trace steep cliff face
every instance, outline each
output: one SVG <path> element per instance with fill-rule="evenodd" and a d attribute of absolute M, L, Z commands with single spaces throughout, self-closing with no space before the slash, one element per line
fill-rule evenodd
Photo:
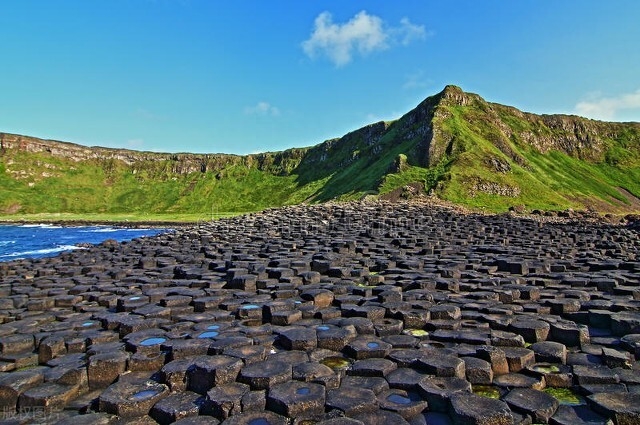
<path fill-rule="evenodd" d="M 98 147 L 90 147 L 69 143 L 7 133 L 0 133 L 0 154 L 8 154 L 12 151 L 48 155 L 73 162 L 92 162 L 98 165 L 111 164 L 115 161 L 130 168 L 133 173 L 150 168 L 155 168 L 171 174 L 183 174 L 213 172 L 217 172 L 229 166 L 240 165 L 278 174 L 286 174 L 298 166 L 307 149 L 292 149 L 280 152 L 255 154 L 243 156 L 227 154 L 160 153 Z"/>
<path fill-rule="evenodd" d="M 427 98 L 413 109 L 395 121 L 375 123 L 312 147 L 242 156 L 224 154 L 160 153 L 84 146 L 0 132 L 0 211 L 36 212 L 44 208 L 48 211 L 80 209 L 87 212 L 97 205 L 101 211 L 140 209 L 152 211 L 191 211 L 210 208 L 213 203 L 229 210 L 249 210 L 300 202 L 358 198 L 368 194 L 383 194 L 404 187 L 420 187 L 444 199 L 473 206 L 502 210 L 513 204 L 552 208 L 591 206 L 590 199 L 598 199 L 598 207 L 611 202 L 623 209 L 630 204 L 629 197 L 640 196 L 640 123 L 611 123 L 564 115 L 534 115 L 511 107 L 488 102 L 476 94 L 466 93 L 456 86 L 447 86 L 442 92 Z M 51 202 L 52 195 L 62 201 Z"/>

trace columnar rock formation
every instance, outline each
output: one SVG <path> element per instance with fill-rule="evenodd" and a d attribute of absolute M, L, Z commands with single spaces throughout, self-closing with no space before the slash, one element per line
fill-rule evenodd
<path fill-rule="evenodd" d="M 126 243 L 108 243 L 53 258 L 0 264 L 0 403 L 6 418 L 55 423 L 217 423 L 420 424 L 438 423 L 519 424 L 637 423 L 640 417 L 638 360 L 640 356 L 640 263 L 637 227 L 581 222 L 545 222 L 501 216 L 465 215 L 428 204 L 359 203 L 286 208 L 208 223 Z"/>

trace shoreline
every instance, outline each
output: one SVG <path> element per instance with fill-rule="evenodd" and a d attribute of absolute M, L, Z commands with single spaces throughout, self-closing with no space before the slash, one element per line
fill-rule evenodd
<path fill-rule="evenodd" d="M 254 214 L 262 214 L 270 211 L 291 208 L 318 206 L 342 206 L 349 207 L 353 206 L 388 205 L 412 205 L 442 208 L 461 215 L 498 216 L 505 216 L 517 219 L 524 219 L 544 223 L 597 223 L 611 225 L 629 225 L 640 221 L 640 212 L 630 212 L 623 214 L 612 214 L 607 212 L 592 210 L 528 210 L 519 211 L 515 206 L 507 211 L 496 212 L 470 208 L 432 197 L 418 197 L 413 199 L 403 200 L 389 200 L 383 199 L 356 201 L 330 201 L 314 205 L 301 204 L 267 208 L 260 211 L 228 212 L 204 218 L 203 214 L 184 214 L 185 217 L 193 216 L 182 220 L 178 218 L 162 218 L 165 214 L 158 214 L 159 219 L 147 218 L 122 218 L 114 213 L 109 219 L 109 214 L 102 214 L 103 218 L 76 218 L 79 214 L 70 214 L 71 218 L 59 217 L 68 213 L 51 213 L 52 216 L 39 217 L 40 214 L 33 214 L 20 218 L 13 218 L 7 215 L 0 215 L 0 225 L 50 224 L 64 226 L 77 226 L 108 225 L 129 228 L 151 227 L 155 228 L 169 226 L 184 228 L 192 227 L 225 218 L 229 218 Z"/>
<path fill-rule="evenodd" d="M 38 224 L 64 226 L 70 227 L 75 226 L 110 226 L 124 228 L 156 228 L 175 227 L 186 228 L 198 226 L 198 222 L 178 221 L 120 221 L 98 220 L 78 220 L 74 219 L 72 220 L 0 220 L 0 225 L 38 225 Z"/>

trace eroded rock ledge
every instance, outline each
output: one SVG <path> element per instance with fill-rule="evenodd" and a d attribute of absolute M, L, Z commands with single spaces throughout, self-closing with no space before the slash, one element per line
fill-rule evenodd
<path fill-rule="evenodd" d="M 559 424 L 600 423 L 637 423 L 640 417 L 640 312 L 640 266 L 637 228 L 597 223 L 547 223 L 514 217 L 467 215 L 432 205 L 376 203 L 284 208 L 205 224 L 156 237 L 94 247 L 54 258 L 0 264 L 0 403 L 6 419 L 27 423 L 217 423 L 422 424 L 473 423 L 520 424 L 536 422 Z"/>

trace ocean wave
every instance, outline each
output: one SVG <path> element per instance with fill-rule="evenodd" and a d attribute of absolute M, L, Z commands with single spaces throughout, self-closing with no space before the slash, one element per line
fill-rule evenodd
<path fill-rule="evenodd" d="M 43 223 L 39 223 L 41 224 L 24 224 L 19 226 L 19 227 L 26 228 L 34 228 L 53 229 L 59 229 L 63 228 L 62 226 L 49 224 Z"/>
<path fill-rule="evenodd" d="M 52 254 L 64 252 L 74 250 L 85 249 L 87 248 L 74 245 L 60 245 L 53 248 L 48 248 L 8 253 L 10 254 L 0 255 L 0 258 L 8 258 L 17 259 L 21 258 L 42 256 Z"/>
<path fill-rule="evenodd" d="M 79 233 L 109 233 L 116 232 L 121 230 L 123 229 L 119 229 L 111 227 L 100 227 L 98 228 L 93 228 L 84 230 L 80 230 Z"/>

